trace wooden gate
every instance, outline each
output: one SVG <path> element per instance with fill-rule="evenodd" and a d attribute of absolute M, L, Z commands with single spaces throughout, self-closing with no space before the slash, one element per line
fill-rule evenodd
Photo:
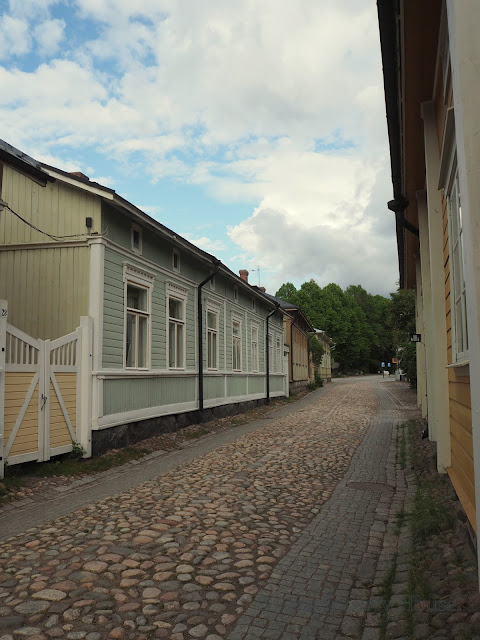
<path fill-rule="evenodd" d="M 5 461 L 10 465 L 31 461 L 46 461 L 52 456 L 70 452 L 74 441 L 84 441 L 85 437 L 79 434 L 80 394 L 81 377 L 79 373 L 82 327 L 70 334 L 53 341 L 35 339 L 9 324 L 4 320 L 4 344 L 0 365 L 0 420 L 3 416 L 3 430 L 0 423 L 0 462 L 2 468 Z"/>

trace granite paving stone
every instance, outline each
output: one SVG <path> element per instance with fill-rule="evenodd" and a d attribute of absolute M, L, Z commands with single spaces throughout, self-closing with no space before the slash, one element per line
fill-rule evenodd
<path fill-rule="evenodd" d="M 209 638 L 214 639 L 319 638 L 360 637 L 368 600 L 362 589 L 367 589 L 377 568 L 383 539 L 387 534 L 397 481 L 392 460 L 394 424 L 413 412 L 412 393 L 397 401 L 393 382 L 382 382 L 378 377 L 342 379 L 249 429 L 200 451 L 164 470 L 156 459 L 158 474 L 119 492 L 117 486 L 129 485 L 122 475 L 133 473 L 141 479 L 141 465 L 124 469 L 76 487 L 77 494 L 68 511 L 69 492 L 56 494 L 60 516 L 45 522 L 40 503 L 30 508 L 38 508 L 38 523 L 30 526 L 1 543 L 0 557 L 0 636 L 102 640 L 109 638 L 129 640 Z M 7 510 L 10 527 L 21 528 L 21 511 Z M 104 484 L 112 481 L 111 493 Z"/>

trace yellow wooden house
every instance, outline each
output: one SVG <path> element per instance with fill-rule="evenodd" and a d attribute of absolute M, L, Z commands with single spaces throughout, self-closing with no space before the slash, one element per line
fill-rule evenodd
<path fill-rule="evenodd" d="M 478 132 L 480 128 L 480 11 L 479 0 L 377 0 L 380 30 L 394 199 L 387 206 L 395 214 L 401 287 L 416 290 L 417 332 L 418 402 L 428 423 L 430 439 L 436 442 L 438 472 L 448 474 L 467 516 L 473 534 L 478 541 L 480 509 L 480 225 L 480 172 Z"/>

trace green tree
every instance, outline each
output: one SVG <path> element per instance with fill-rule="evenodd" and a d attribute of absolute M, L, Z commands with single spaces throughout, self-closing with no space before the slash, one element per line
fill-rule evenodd
<path fill-rule="evenodd" d="M 416 388 L 417 384 L 416 349 L 416 345 L 410 341 L 410 335 L 416 332 L 415 295 L 414 290 L 399 290 L 391 295 L 392 304 L 391 307 L 391 314 L 395 344 L 396 344 L 400 367 L 404 372 L 412 388 Z"/>

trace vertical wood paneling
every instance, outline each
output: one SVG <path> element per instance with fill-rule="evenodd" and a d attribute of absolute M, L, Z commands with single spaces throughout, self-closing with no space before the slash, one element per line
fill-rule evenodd
<path fill-rule="evenodd" d="M 0 251 L 0 296 L 9 301 L 9 321 L 19 329 L 36 338 L 47 339 L 55 339 L 73 331 L 78 327 L 80 315 L 88 315 L 88 283 L 89 251 L 88 247 L 54 247 L 49 248 Z"/>
<path fill-rule="evenodd" d="M 57 236 L 65 235 L 82 234 L 86 232 L 85 219 L 87 215 L 93 218 L 93 232 L 101 232 L 101 221 L 100 202 L 99 197 L 72 186 L 63 183 L 58 180 L 43 187 L 6 165 L 4 171 L 3 198 L 12 209 L 25 219 L 44 231 Z M 36 242 L 54 242 L 51 239 L 28 226 L 6 209 L 0 218 L 0 244 L 10 244 Z"/>

